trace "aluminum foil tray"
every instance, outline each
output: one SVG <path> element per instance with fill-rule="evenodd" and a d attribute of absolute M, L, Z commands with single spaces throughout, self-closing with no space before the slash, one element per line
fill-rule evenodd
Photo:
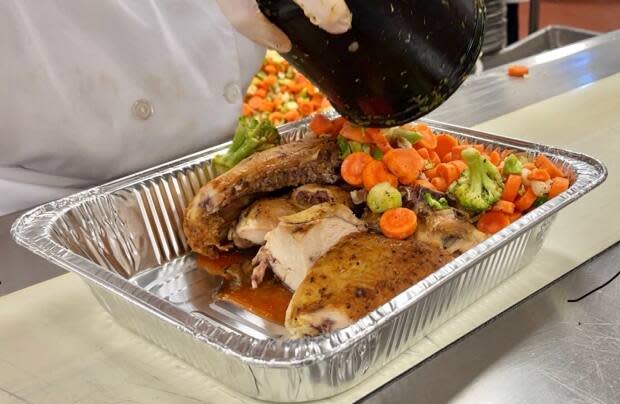
<path fill-rule="evenodd" d="M 572 185 L 568 191 L 546 203 L 410 288 L 350 327 L 323 336 L 294 340 L 286 338 L 284 329 L 224 302 L 214 300 L 213 293 L 221 281 L 198 268 L 181 231 L 182 212 L 187 203 L 211 175 L 209 162 L 213 156 L 227 148 L 226 144 L 90 189 L 31 210 L 16 221 L 11 232 L 18 243 L 63 268 L 78 274 L 85 280 L 100 303 L 119 323 L 179 357 L 235 390 L 256 398 L 278 401 L 305 401 L 329 397 L 358 384 L 390 360 L 530 262 L 541 247 L 546 233 L 558 211 L 604 181 L 607 171 L 599 161 L 581 154 L 429 121 L 431 128 L 495 147 L 546 154 L 570 173 Z M 285 141 L 305 136 L 308 120 L 280 127 L 280 133 Z"/>

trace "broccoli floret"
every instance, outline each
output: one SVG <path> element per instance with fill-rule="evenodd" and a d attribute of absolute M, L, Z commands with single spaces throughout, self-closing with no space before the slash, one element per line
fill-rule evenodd
<path fill-rule="evenodd" d="M 522 162 L 513 154 L 512 154 L 505 158 L 503 168 L 503 175 L 516 174 L 518 175 L 522 173 L 523 166 Z"/>
<path fill-rule="evenodd" d="M 392 139 L 396 139 L 401 138 L 407 141 L 412 145 L 416 143 L 424 137 L 418 132 L 404 129 L 399 127 L 397 128 L 392 128 L 388 133 L 388 138 Z"/>
<path fill-rule="evenodd" d="M 280 137 L 276 128 L 268 120 L 260 120 L 250 117 L 241 117 L 234 135 L 231 145 L 226 153 L 215 156 L 212 164 L 216 174 L 218 175 L 232 168 L 242 160 L 254 153 L 265 150 L 280 144 Z"/>
<path fill-rule="evenodd" d="M 432 198 L 434 197 L 428 192 L 424 194 L 424 198 L 427 205 L 433 209 L 437 210 L 441 210 L 446 209 L 449 207 L 448 202 L 446 198 L 442 197 L 438 199 Z"/>
<path fill-rule="evenodd" d="M 459 203 L 465 209 L 474 212 L 479 212 L 487 210 L 496 202 L 500 199 L 503 191 L 503 187 L 502 178 L 497 168 L 486 158 L 480 154 L 480 152 L 473 148 L 469 148 L 462 151 L 462 158 L 467 163 L 468 168 L 464 170 L 459 179 L 452 184 L 448 191 Z"/>

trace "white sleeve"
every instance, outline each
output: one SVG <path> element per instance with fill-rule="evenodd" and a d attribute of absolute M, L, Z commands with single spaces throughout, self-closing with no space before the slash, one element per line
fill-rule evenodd
<path fill-rule="evenodd" d="M 58 183 L 96 183 L 132 172 L 193 152 L 226 139 L 234 129 L 246 86 L 260 64 L 264 51 L 236 33 L 230 26 L 213 1 L 195 0 L 116 0 L 87 2 L 80 0 L 3 0 L 0 4 L 0 125 L 0 178 L 19 184 L 19 170 L 27 170 L 22 179 L 30 184 L 57 186 L 50 178 L 63 178 Z"/>

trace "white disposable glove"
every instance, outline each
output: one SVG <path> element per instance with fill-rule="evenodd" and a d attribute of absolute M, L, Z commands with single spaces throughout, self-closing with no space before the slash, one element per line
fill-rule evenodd
<path fill-rule="evenodd" d="M 290 51 L 292 45 L 286 34 L 273 24 L 261 13 L 255 0 L 217 0 L 218 5 L 236 30 L 256 43 L 283 53 Z M 312 23 L 333 34 L 340 34 L 349 30 L 351 26 L 352 16 L 344 0 L 294 0 L 303 10 Z"/>

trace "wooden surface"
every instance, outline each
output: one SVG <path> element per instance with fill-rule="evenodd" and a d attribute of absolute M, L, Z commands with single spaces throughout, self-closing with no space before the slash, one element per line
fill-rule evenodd
<path fill-rule="evenodd" d="M 85 285 L 74 275 L 69 274 L 0 298 L 0 403 L 195 403 L 199 402 L 230 403 L 251 401 L 224 387 L 117 325 L 96 302 Z M 400 356 L 362 384 L 337 397 L 332 401 L 347 403 L 359 398 L 433 354 L 573 268 L 620 239 L 620 217 L 615 208 L 620 190 L 620 121 L 616 118 L 620 107 L 620 75 L 616 75 L 591 85 L 529 107 L 481 125 L 481 129 L 556 145 L 588 153 L 603 160 L 611 172 L 607 183 L 561 213 L 535 262 Z"/>

